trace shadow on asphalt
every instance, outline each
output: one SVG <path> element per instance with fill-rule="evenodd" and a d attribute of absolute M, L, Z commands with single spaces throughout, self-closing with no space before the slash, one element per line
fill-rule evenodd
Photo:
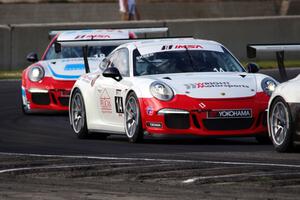
<path fill-rule="evenodd" d="M 255 139 L 256 138 L 248 137 L 226 138 L 207 137 L 187 136 L 183 136 L 179 135 L 181 136 L 146 136 L 144 140 L 140 143 L 137 144 L 147 144 L 168 145 L 231 145 L 229 146 L 236 145 L 263 145 L 258 143 Z M 107 138 L 107 140 L 112 141 L 125 142 L 129 143 L 127 137 L 125 136 L 118 136 L 112 135 Z M 98 140 L 96 139 L 102 140 L 97 134 L 93 134 L 95 135 L 89 139 L 93 139 Z"/>

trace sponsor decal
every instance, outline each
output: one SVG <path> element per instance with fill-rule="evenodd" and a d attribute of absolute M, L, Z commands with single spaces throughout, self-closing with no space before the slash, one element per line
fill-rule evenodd
<path fill-rule="evenodd" d="M 83 35 L 78 35 L 74 38 L 77 39 L 93 39 L 91 40 L 96 39 L 110 39 L 111 37 L 110 35 L 104 34 L 85 34 Z"/>
<path fill-rule="evenodd" d="M 106 89 L 104 89 L 101 94 L 100 97 L 100 106 L 102 113 L 112 113 L 112 109 L 111 100 L 110 95 L 109 97 L 108 93 Z"/>
<path fill-rule="evenodd" d="M 160 122 L 147 122 L 146 125 L 150 127 L 157 128 L 162 128 L 162 123 Z"/>
<path fill-rule="evenodd" d="M 175 49 L 202 49 L 204 48 L 200 45 L 177 45 L 176 44 Z"/>
<path fill-rule="evenodd" d="M 204 48 L 200 45 L 174 45 L 176 46 L 170 45 L 166 45 L 162 46 L 161 50 L 170 50 L 174 48 L 175 49 L 202 49 Z"/>
<path fill-rule="evenodd" d="M 116 96 L 121 96 L 121 94 L 122 90 L 118 89 L 116 89 Z"/>
<path fill-rule="evenodd" d="M 59 74 L 54 71 L 49 64 L 48 67 L 54 77 L 64 79 L 77 79 L 81 76 L 79 75 L 69 75 Z"/>
<path fill-rule="evenodd" d="M 206 106 L 202 101 L 199 105 L 200 107 L 200 108 L 204 109 Z"/>
<path fill-rule="evenodd" d="M 216 110 L 208 111 L 207 114 L 207 118 L 251 118 L 252 116 L 252 110 L 250 109 L 237 109 L 235 110 Z"/>
<path fill-rule="evenodd" d="M 249 86 L 244 84 L 233 84 L 229 82 L 197 82 L 199 83 L 194 83 L 184 84 L 184 85 L 188 91 L 190 89 L 194 89 L 211 88 L 249 88 Z"/>
<path fill-rule="evenodd" d="M 66 66 L 64 68 L 65 71 L 82 70 L 84 70 L 85 69 L 84 64 L 66 64 Z"/>
<path fill-rule="evenodd" d="M 154 112 L 153 107 L 149 106 L 146 108 L 146 111 L 147 115 L 152 116 Z"/>
<path fill-rule="evenodd" d="M 70 95 L 70 90 L 60 90 L 60 96 L 63 97 L 69 97 Z"/>
<path fill-rule="evenodd" d="M 163 46 L 161 50 L 168 50 L 172 49 L 173 45 L 167 45 Z"/>
<path fill-rule="evenodd" d="M 124 113 L 123 104 L 123 102 L 122 97 L 116 96 L 115 99 L 115 103 L 116 113 Z"/>

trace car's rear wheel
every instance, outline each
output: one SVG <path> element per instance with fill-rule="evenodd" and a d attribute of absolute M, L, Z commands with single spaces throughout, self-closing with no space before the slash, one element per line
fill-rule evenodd
<path fill-rule="evenodd" d="M 130 143 L 131 142 L 134 143 L 139 142 L 143 140 L 143 133 L 141 117 L 140 112 L 140 108 L 138 100 L 135 94 L 136 93 L 131 92 L 128 96 L 126 100 L 125 109 L 125 131 Z"/>
<path fill-rule="evenodd" d="M 283 98 L 279 97 L 277 97 L 272 104 L 272 105 L 269 112 L 269 128 L 271 136 L 271 139 L 276 151 L 281 152 L 288 152 L 292 150 L 293 148 L 293 131 L 291 114 L 290 109 L 288 105 Z"/>
<path fill-rule="evenodd" d="M 88 132 L 86 120 L 86 116 L 84 102 L 81 92 L 79 90 L 75 90 L 71 98 L 70 114 L 71 120 L 71 125 L 74 131 L 78 138 L 82 139 L 87 138 L 89 134 Z"/>

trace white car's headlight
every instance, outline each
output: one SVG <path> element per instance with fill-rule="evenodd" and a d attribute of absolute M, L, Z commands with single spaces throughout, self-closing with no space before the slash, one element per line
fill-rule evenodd
<path fill-rule="evenodd" d="M 28 73 L 28 75 L 29 79 L 33 82 L 37 82 L 43 79 L 45 74 L 45 73 L 44 69 L 40 66 L 35 66 L 31 67 Z"/>
<path fill-rule="evenodd" d="M 150 91 L 153 96 L 158 99 L 164 101 L 168 101 L 172 99 L 174 95 L 173 91 L 169 86 L 164 83 L 156 81 L 150 85 Z"/>
<path fill-rule="evenodd" d="M 261 83 L 261 86 L 263 90 L 267 95 L 271 96 L 271 95 L 274 91 L 277 85 L 277 83 L 273 80 L 269 78 L 264 78 Z"/>

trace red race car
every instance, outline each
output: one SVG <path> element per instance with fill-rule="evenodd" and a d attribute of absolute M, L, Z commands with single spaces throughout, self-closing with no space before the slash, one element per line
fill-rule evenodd
<path fill-rule="evenodd" d="M 103 30 L 74 30 L 50 32 L 50 34 L 54 36 L 40 60 L 39 61 L 36 53 L 31 53 L 27 56 L 27 60 L 33 63 L 22 72 L 22 111 L 26 114 L 39 111 L 67 111 L 70 91 L 76 80 L 83 74 L 87 72 L 84 66 L 83 54 L 86 53 L 89 64 L 89 68 L 91 72 L 99 70 L 99 65 L 103 58 L 119 45 L 124 43 L 130 39 L 136 38 L 136 33 L 141 33 L 166 32 L 165 28 L 148 28 L 143 29 Z M 57 48 L 59 40 L 66 41 L 78 42 L 78 46 L 72 46 Z M 86 42 L 87 41 L 95 40 L 102 41 L 96 46 L 83 47 L 79 43 Z"/>

